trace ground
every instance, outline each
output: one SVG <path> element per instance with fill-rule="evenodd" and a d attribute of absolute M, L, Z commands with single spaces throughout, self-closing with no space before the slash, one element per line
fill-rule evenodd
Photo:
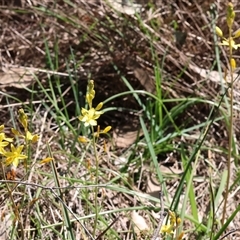
<path fill-rule="evenodd" d="M 159 194 L 162 184 L 166 183 L 164 202 L 166 209 L 170 208 L 170 204 L 175 197 L 188 162 L 192 160 L 193 192 L 197 205 L 199 220 L 205 227 L 211 206 L 211 188 L 217 197 L 215 203 L 218 208 L 217 214 L 221 215 L 224 190 L 220 184 L 226 173 L 228 141 L 228 127 L 225 121 L 229 114 L 225 91 L 227 84 L 222 82 L 218 67 L 224 72 L 227 68 L 227 56 L 226 49 L 219 45 L 220 53 L 216 53 L 217 37 L 214 33 L 215 25 L 221 26 L 222 31 L 227 35 L 226 14 L 226 1 L 152 1 L 147 4 L 140 2 L 135 6 L 114 5 L 112 1 L 54 1 L 46 0 L 42 1 L 22 1 L 2 2 L 0 10 L 1 18 L 0 67 L 0 118 L 7 134 L 11 135 L 11 127 L 18 127 L 17 112 L 21 107 L 28 113 L 32 130 L 40 135 L 39 143 L 35 145 L 31 169 L 25 172 L 24 166 L 19 166 L 15 180 L 24 181 L 26 185 L 16 185 L 16 182 L 9 182 L 10 189 L 16 188 L 11 201 L 2 172 L 0 213 L 4 227 L 0 228 L 4 239 L 64 239 L 63 216 L 60 205 L 69 212 L 71 219 L 75 219 L 73 227 L 77 239 L 87 239 L 95 231 L 95 239 L 149 239 L 158 224 Z M 81 107 L 85 107 L 85 99 L 87 84 L 90 79 L 94 79 L 96 95 L 93 103 L 94 107 L 100 102 L 104 102 L 105 112 L 98 122 L 102 129 L 110 125 L 112 129 L 108 136 L 99 141 L 97 147 L 99 159 L 98 193 L 96 198 L 94 185 L 96 177 L 95 170 L 96 161 L 93 146 L 78 143 L 77 138 L 84 133 L 77 117 L 81 114 Z M 231 181 L 233 187 L 230 194 L 227 215 L 230 216 L 239 205 L 238 171 L 239 107 L 239 85 L 236 80 L 234 91 L 234 152 L 231 167 L 232 174 Z M 181 208 L 186 207 L 186 217 L 183 225 L 189 239 L 210 239 L 201 236 L 201 232 L 191 220 L 193 210 L 189 202 L 184 206 L 183 193 L 177 207 L 171 205 L 178 213 Z M 240 228 L 238 213 L 229 226 L 226 232 Z M 37 160 L 47 158 L 51 154 L 56 164 L 40 165 Z M 139 215 L 143 217 L 145 232 L 137 230 Z M 12 212 L 12 200 L 19 206 L 19 218 Z M 99 205 L 99 219 L 95 230 L 95 207 Z M 60 193 L 53 178 L 54 168 L 59 179 Z M 236 14 L 234 29 L 238 29 L 240 14 Z M 206 131 L 200 150 L 195 150 Z M 152 100 L 154 95 L 160 99 L 158 105 Z M 187 191 L 187 182 L 182 182 L 184 186 L 182 191 Z M 229 239 L 237 239 L 234 234 L 229 235 Z M 234 52 L 237 62 L 239 50 Z M 237 1 L 234 6 L 237 10 L 240 6 Z M 15 237 L 10 237 L 10 231 L 14 231 Z M 10 230 L 12 224 L 16 226 L 16 230 Z M 149 132 L 149 146 L 146 132 Z M 20 225 L 25 229 L 23 234 Z M 234 77 L 238 78 L 237 70 Z"/>

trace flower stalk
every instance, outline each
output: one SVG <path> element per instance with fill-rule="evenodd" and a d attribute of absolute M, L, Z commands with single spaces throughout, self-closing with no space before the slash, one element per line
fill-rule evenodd
<path fill-rule="evenodd" d="M 235 43 L 235 39 L 240 37 L 240 30 L 237 30 L 234 34 L 233 31 L 233 25 L 235 17 L 235 13 L 234 8 L 232 3 L 229 3 L 227 7 L 227 15 L 226 19 L 228 28 L 228 38 L 223 37 L 223 33 L 221 29 L 218 27 L 216 27 L 216 32 L 219 37 L 222 38 L 222 42 L 219 45 L 227 46 L 228 48 L 229 54 L 228 52 L 229 62 L 230 82 L 229 89 L 230 87 L 229 96 L 230 100 L 229 121 L 228 127 L 229 139 L 229 143 L 227 161 L 227 180 L 224 199 L 224 203 L 222 216 L 221 223 L 224 224 L 226 216 L 227 205 L 229 193 L 230 186 L 231 168 L 232 148 L 233 150 L 232 144 L 233 146 L 233 114 L 234 116 L 233 109 L 233 103 L 234 99 L 233 92 L 234 81 L 233 76 L 233 71 L 235 70 L 236 66 L 236 62 L 233 56 L 233 49 L 236 50 L 240 45 Z"/>
<path fill-rule="evenodd" d="M 96 231 L 97 227 L 99 211 L 98 202 L 98 187 L 97 187 L 99 180 L 99 155 L 97 149 L 97 139 L 99 138 L 100 134 L 104 134 L 108 133 L 111 129 L 111 126 L 107 126 L 105 129 L 101 130 L 99 125 L 98 125 L 97 121 L 99 118 L 104 112 L 99 110 L 101 110 L 103 106 L 103 104 L 101 101 L 94 109 L 93 104 L 93 99 L 95 98 L 94 81 L 90 80 L 88 84 L 88 87 L 86 95 L 86 101 L 88 105 L 88 109 L 84 108 L 81 109 L 81 114 L 82 115 L 77 118 L 82 122 L 83 122 L 85 127 L 89 127 L 92 134 L 92 144 L 94 151 L 94 155 L 96 163 L 95 174 L 95 186 L 96 184 L 95 193 L 95 217 L 93 235 L 94 236 L 96 235 Z M 78 137 L 79 142 L 84 143 L 90 142 L 90 139 L 87 138 L 83 136 Z M 94 127 L 98 127 L 97 128 L 96 132 L 94 131 Z"/>

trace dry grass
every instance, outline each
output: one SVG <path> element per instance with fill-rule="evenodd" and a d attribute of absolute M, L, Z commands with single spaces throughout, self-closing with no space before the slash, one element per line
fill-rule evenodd
<path fill-rule="evenodd" d="M 201 71 L 211 69 L 215 60 L 212 27 L 210 23 L 211 15 L 225 12 L 225 1 L 218 1 L 212 9 L 209 1 L 194 1 L 190 5 L 186 1 L 158 2 L 161 7 L 153 12 L 146 5 L 146 10 L 141 13 L 141 21 L 135 16 L 118 13 L 103 2 L 74 0 L 69 4 L 65 1 L 46 1 L 27 1 L 21 4 L 17 1 L 12 4 L 2 4 L 0 10 L 1 40 L 0 44 L 1 82 L 0 111 L 1 123 L 11 127 L 9 109 L 15 111 L 25 102 L 34 111 L 32 124 L 41 135 L 41 140 L 36 150 L 35 160 L 43 158 L 47 155 L 47 149 L 43 147 L 48 140 L 56 159 L 66 204 L 76 215 L 82 218 L 82 222 L 89 232 L 93 231 L 94 219 L 90 217 L 84 220 L 84 216 L 91 216 L 94 210 L 83 207 L 93 200 L 94 195 L 79 186 L 91 182 L 91 172 L 88 167 L 94 165 L 90 151 L 89 156 L 81 156 L 85 148 L 76 147 L 73 154 L 74 137 L 69 132 L 58 142 L 61 130 L 53 116 L 54 106 L 39 88 L 35 76 L 45 88 L 49 89 L 49 81 L 61 84 L 62 92 L 55 91 L 59 108 L 68 111 L 70 122 L 77 125 L 75 119 L 77 115 L 75 99 L 68 76 L 72 75 L 74 85 L 83 95 L 89 78 L 95 80 L 97 94 L 96 101 L 102 101 L 111 96 L 129 90 L 122 79 L 126 77 L 134 89 L 145 90 L 151 93 L 155 93 L 155 79 L 154 68 L 157 59 L 163 66 L 161 79 L 165 98 L 199 97 L 218 102 L 218 93 L 220 89 L 220 80 L 201 76 Z M 139 182 L 134 179 L 138 172 L 139 166 L 131 166 L 131 182 L 118 174 L 120 167 L 114 164 L 128 158 L 127 148 L 136 140 L 136 134 L 140 128 L 138 117 L 141 109 L 133 96 L 128 95 L 109 102 L 106 107 L 116 107 L 122 110 L 113 112 L 103 118 L 101 125 L 111 125 L 115 131 L 115 143 L 123 141 L 127 143 L 124 149 L 110 148 L 105 154 L 100 144 L 101 160 L 101 183 L 111 183 L 112 179 L 117 178 L 116 183 L 138 192 L 145 192 L 149 184 L 149 166 L 144 164 Z M 38 234 L 38 224 L 42 221 L 43 225 L 55 225 L 44 230 L 41 239 L 60 239 L 59 232 L 63 235 L 65 230 L 61 227 L 62 215 L 59 209 L 59 200 L 54 194 L 54 183 L 49 176 L 50 168 L 46 166 L 42 167 L 35 165 L 29 176 L 23 176 L 20 169 L 17 178 L 32 183 L 27 188 L 30 202 L 26 203 L 21 211 L 21 220 L 25 229 L 25 239 L 34 239 Z M 138 206 L 136 197 L 108 187 L 102 187 L 99 196 L 99 204 L 104 211 L 113 211 L 105 215 L 98 229 L 97 236 L 101 234 L 111 222 L 115 222 L 111 231 L 98 239 L 134 239 L 130 213 L 120 211 L 133 206 Z M 208 149 L 203 151 L 196 173 L 199 180 L 195 182 L 198 206 L 204 219 L 209 207 L 209 193 L 205 191 L 208 184 L 205 180 L 209 174 L 206 159 L 210 159 L 216 170 L 213 181 L 219 181 L 220 174 L 225 167 L 226 157 L 223 152 L 217 153 Z M 178 117 L 178 123 L 187 122 L 188 126 L 192 126 L 206 119 L 210 111 L 209 104 L 203 103 L 195 105 Z M 210 132 L 206 140 L 208 147 L 219 146 L 227 149 L 227 135 L 225 125 L 221 122 L 211 126 Z M 6 221 L 6 227 L 0 230 L 5 231 L 4 235 L 7 240 L 8 230 L 13 222 L 6 203 L 8 196 L 1 186 L 1 200 L 0 209 L 2 221 Z M 178 163 L 179 155 L 175 151 L 171 151 L 158 157 L 160 161 L 165 160 L 167 155 L 171 155 L 171 161 L 162 162 L 176 172 L 181 171 Z M 189 145 L 189 153 L 200 132 L 195 129 L 195 136 L 174 140 Z M 231 195 L 230 213 L 239 203 L 239 188 Z M 84 239 L 84 231 L 79 222 L 75 220 L 76 239 Z M 239 99 L 236 99 L 236 139 L 240 139 L 238 109 Z M 22 198 L 21 186 L 18 185 L 14 193 L 14 198 L 18 204 Z M 168 181 L 169 192 L 173 191 L 177 184 L 176 179 Z M 138 198 L 140 210 L 152 205 Z M 232 223 L 231 228 L 239 228 L 239 216 Z M 220 14 L 217 24 L 223 26 L 224 17 Z M 61 96 L 67 106 L 66 110 L 62 104 Z M 7 94 L 15 97 L 21 101 L 12 98 L 6 98 Z M 123 111 L 130 106 L 133 112 Z M 226 56 L 223 50 L 222 56 L 223 64 Z M 70 178 L 72 188 L 65 188 L 69 183 Z M 175 22 L 178 26 L 176 32 L 173 26 Z M 38 184 L 49 187 L 40 189 Z M 150 215 L 144 217 L 152 222 Z M 141 96 L 142 101 L 146 101 L 145 96 Z M 179 40 L 179 36 L 187 37 Z M 169 104 L 169 110 L 174 105 Z M 46 113 L 46 106 L 50 107 Z M 196 239 L 194 235 L 189 239 Z M 240 7 L 237 2 L 236 9 Z"/>

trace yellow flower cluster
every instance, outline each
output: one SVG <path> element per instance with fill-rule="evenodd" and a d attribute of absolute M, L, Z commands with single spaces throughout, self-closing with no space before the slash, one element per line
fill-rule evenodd
<path fill-rule="evenodd" d="M 0 125 L 0 155 L 3 161 L 3 162 L 6 166 L 11 165 L 15 168 L 17 168 L 21 160 L 25 160 L 29 157 L 28 156 L 22 153 L 24 149 L 25 146 L 29 147 L 29 144 L 38 142 L 39 136 L 37 135 L 33 135 L 28 129 L 28 118 L 23 109 L 21 109 L 17 112 L 19 113 L 18 119 L 24 130 L 23 134 L 21 131 L 13 128 L 11 130 L 14 136 L 17 137 L 23 138 L 24 142 L 23 144 L 18 146 L 14 146 L 13 141 L 14 143 L 14 138 L 8 138 L 3 131 L 4 131 L 4 125 Z M 10 143 L 10 148 L 5 148 L 9 146 Z M 26 162 L 24 162 L 25 164 L 26 166 Z"/>
<path fill-rule="evenodd" d="M 177 215 L 173 212 L 169 210 L 168 212 L 169 218 L 169 224 L 163 225 L 161 228 L 160 232 L 163 233 L 169 234 L 171 235 L 175 235 L 174 239 L 181 240 L 183 239 L 184 233 L 185 232 L 182 232 L 178 233 L 178 228 L 181 222 L 181 218 L 176 216 Z"/>
<path fill-rule="evenodd" d="M 230 51 L 230 65 L 233 71 L 236 67 L 236 62 L 234 58 L 232 56 L 232 50 L 235 49 L 235 50 L 239 48 L 240 46 L 240 44 L 236 44 L 234 40 L 240 37 L 240 29 L 239 29 L 233 33 L 232 32 L 232 27 L 234 22 L 235 14 L 232 3 L 230 3 L 228 4 L 227 13 L 227 23 L 229 30 L 229 37 L 225 38 L 221 29 L 217 26 L 216 28 L 216 32 L 218 36 L 222 39 L 222 42 L 218 45 L 228 46 Z"/>
<path fill-rule="evenodd" d="M 27 156 L 21 153 L 24 147 L 24 145 L 20 145 L 16 148 L 13 144 L 13 138 L 9 138 L 5 136 L 4 129 L 4 125 L 1 125 L 0 128 L 0 155 L 3 157 L 5 165 L 7 165 L 7 166 L 11 164 L 15 167 L 19 166 L 18 165 L 20 160 L 23 160 L 27 158 Z M 20 132 L 15 129 L 12 129 L 12 133 L 16 136 L 22 137 L 26 139 L 29 138 L 29 140 L 35 140 L 35 141 L 39 138 L 36 136 L 32 136 L 32 135 L 27 129 L 27 117 L 22 108 L 19 111 L 19 120 L 22 125 L 24 128 L 24 130 L 28 132 L 24 137 Z M 9 144 L 10 142 L 10 150 L 6 151 L 5 149 Z"/>
<path fill-rule="evenodd" d="M 25 114 L 23 109 L 21 109 L 18 111 L 19 115 L 19 121 L 23 127 L 24 129 L 24 133 L 22 133 L 19 131 L 13 128 L 11 129 L 13 134 L 16 136 L 21 137 L 27 142 L 31 141 L 32 143 L 36 143 L 38 141 L 39 137 L 38 135 L 32 135 L 30 131 L 28 129 L 28 118 L 26 114 Z"/>
<path fill-rule="evenodd" d="M 86 100 L 89 107 L 89 109 L 88 110 L 84 108 L 81 109 L 81 113 L 82 115 L 78 117 L 80 121 L 82 121 L 83 122 L 85 127 L 92 126 L 97 126 L 97 121 L 99 118 L 104 112 L 99 110 L 102 110 L 103 104 L 101 101 L 94 109 L 92 106 L 92 102 L 95 96 L 94 83 L 93 79 L 92 81 L 91 79 L 88 84 L 88 89 L 86 95 Z M 106 133 L 111 130 L 111 126 L 107 126 L 104 130 L 98 130 L 97 135 L 98 135 L 102 133 Z M 81 136 L 79 139 L 80 142 L 87 142 L 87 140 L 86 138 Z"/>
<path fill-rule="evenodd" d="M 100 115 L 104 113 L 101 111 L 97 111 L 101 109 L 102 105 L 102 103 L 99 103 L 96 108 L 91 108 L 88 110 L 84 108 L 83 107 L 81 111 L 82 115 L 83 116 L 79 116 L 79 120 L 85 123 L 83 124 L 86 126 L 92 125 L 90 126 L 95 126 L 97 125 L 97 121 L 96 121 L 100 116 Z"/>
<path fill-rule="evenodd" d="M 81 109 L 82 116 L 79 116 L 79 120 L 83 122 L 86 127 L 90 125 L 91 126 L 95 126 L 97 125 L 97 121 L 96 121 L 103 113 L 103 111 L 98 111 L 102 108 L 103 104 L 102 102 L 99 103 L 96 108 L 93 108 L 92 106 L 92 102 L 95 96 L 94 83 L 93 79 L 92 81 L 91 79 L 88 84 L 88 90 L 86 96 L 86 100 L 89 106 L 89 110 L 82 108 L 82 111 Z"/>

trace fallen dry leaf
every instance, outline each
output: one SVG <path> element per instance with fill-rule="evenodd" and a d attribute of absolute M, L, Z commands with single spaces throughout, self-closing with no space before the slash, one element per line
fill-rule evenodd
<path fill-rule="evenodd" d="M 144 218 L 135 211 L 133 211 L 131 215 L 133 224 L 134 224 L 134 230 L 136 234 L 139 234 L 141 231 L 150 230 L 150 229 L 146 222 Z"/>
<path fill-rule="evenodd" d="M 122 148 L 126 148 L 128 147 L 135 142 L 139 134 L 139 131 L 130 131 L 126 132 L 122 131 L 122 132 L 115 130 L 117 131 L 113 131 L 113 137 L 115 146 Z"/>
<path fill-rule="evenodd" d="M 0 225 L 0 240 L 3 240 L 8 239 L 9 234 L 12 224 L 13 220 L 12 222 L 12 217 L 10 213 L 5 214 L 2 210 L 0 213 L 1 214 Z"/>
<path fill-rule="evenodd" d="M 122 13 L 124 13 L 128 15 L 135 15 L 133 14 L 138 13 L 142 11 L 143 9 L 142 5 L 140 4 L 133 3 L 130 1 L 126 3 L 124 3 L 120 1 L 112 0 L 108 0 L 108 3 L 116 10 Z"/>
<path fill-rule="evenodd" d="M 27 70 L 23 68 L 11 67 L 9 68 L 2 68 L 2 70 L 0 73 L 0 79 L 1 79 L 0 83 L 2 87 L 8 87 L 25 88 L 32 83 L 33 79 L 33 73 L 32 73 L 28 70 Z"/>

